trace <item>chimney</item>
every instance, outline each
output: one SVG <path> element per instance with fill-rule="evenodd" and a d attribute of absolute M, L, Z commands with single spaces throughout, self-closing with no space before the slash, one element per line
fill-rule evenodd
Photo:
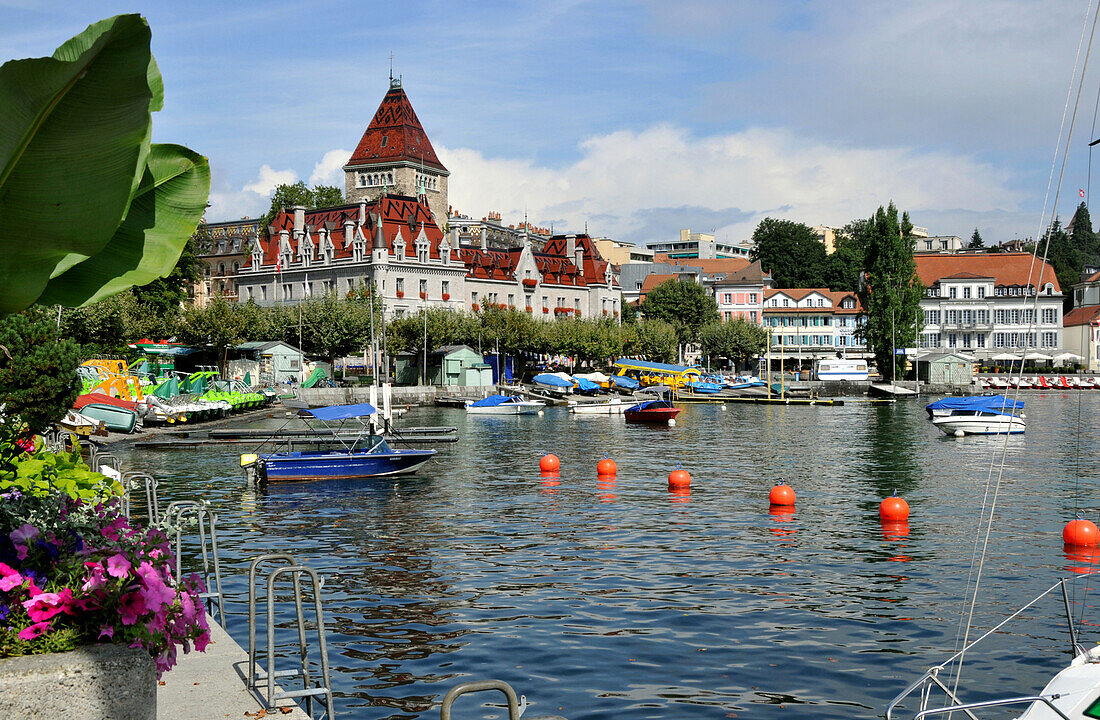
<path fill-rule="evenodd" d="M 366 209 L 367 202 L 365 198 L 361 198 L 359 202 L 359 212 L 358 223 L 361 227 L 366 221 L 367 214 Z"/>
<path fill-rule="evenodd" d="M 575 249 L 574 259 L 575 257 L 575 263 L 578 269 L 583 271 L 584 257 L 584 251 L 583 246 L 577 246 Z"/>
<path fill-rule="evenodd" d="M 294 218 L 294 233 L 295 237 L 299 237 L 304 230 L 305 225 L 304 221 L 305 207 L 301 206 L 293 206 Z"/>
<path fill-rule="evenodd" d="M 566 237 L 566 256 L 571 258 L 576 256 L 576 234 L 568 234 Z"/>
<path fill-rule="evenodd" d="M 287 230 L 284 229 L 279 231 L 279 235 L 280 239 L 277 254 L 283 253 L 285 248 L 289 245 L 289 234 Z"/>
<path fill-rule="evenodd" d="M 344 227 L 344 243 L 346 248 L 350 247 L 352 244 L 354 221 L 350 217 L 345 220 Z"/>

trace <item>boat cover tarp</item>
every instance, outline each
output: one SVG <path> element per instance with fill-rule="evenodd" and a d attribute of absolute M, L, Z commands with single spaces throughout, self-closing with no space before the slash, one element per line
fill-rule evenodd
<path fill-rule="evenodd" d="M 469 404 L 472 407 L 494 407 L 517 400 L 515 397 L 502 395 L 491 395 L 487 397 Z"/>
<path fill-rule="evenodd" d="M 640 382 L 636 379 L 625 376 L 611 376 L 610 380 L 612 384 L 625 389 L 632 390 L 640 388 Z"/>
<path fill-rule="evenodd" d="M 574 378 L 581 378 L 596 383 L 605 383 L 609 381 L 609 376 L 597 371 L 592 373 L 578 374 L 573 375 Z"/>
<path fill-rule="evenodd" d="M 574 376 L 575 382 L 576 380 L 578 390 L 586 392 L 598 390 L 599 386 L 595 382 L 578 376 Z"/>
<path fill-rule="evenodd" d="M 376 408 L 368 403 L 359 403 L 361 404 L 341 405 L 299 410 L 299 415 L 307 415 L 323 421 L 330 421 L 357 418 L 372 415 L 377 412 Z"/>
<path fill-rule="evenodd" d="M 925 407 L 929 410 L 975 410 L 979 409 L 992 411 L 1017 410 L 1024 408 L 1024 402 L 1010 399 L 1002 395 L 993 395 L 991 396 L 978 396 L 950 397 L 931 403 Z"/>
<path fill-rule="evenodd" d="M 557 374 L 544 373 L 534 376 L 533 383 L 556 387 L 563 387 L 568 388 L 573 386 L 572 382 L 561 377 L 560 378 Z"/>

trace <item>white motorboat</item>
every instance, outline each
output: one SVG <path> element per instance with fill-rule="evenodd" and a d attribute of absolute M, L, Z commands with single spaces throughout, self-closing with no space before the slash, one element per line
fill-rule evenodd
<path fill-rule="evenodd" d="M 541 401 L 526 400 L 518 396 L 492 395 L 484 399 L 468 403 L 464 406 L 467 414 L 487 415 L 514 415 L 537 414 L 543 410 L 545 403 Z"/>
<path fill-rule="evenodd" d="M 990 435 L 1019 434 L 1025 432 L 1026 424 L 1024 419 L 1009 413 L 983 412 L 977 412 L 972 414 L 956 414 L 944 417 L 934 417 L 931 422 L 948 435 Z"/>
<path fill-rule="evenodd" d="M 622 415 L 626 409 L 634 404 L 629 402 L 623 403 L 619 398 L 614 398 L 604 402 L 587 402 L 569 401 L 569 412 L 573 414 L 596 415 Z"/>

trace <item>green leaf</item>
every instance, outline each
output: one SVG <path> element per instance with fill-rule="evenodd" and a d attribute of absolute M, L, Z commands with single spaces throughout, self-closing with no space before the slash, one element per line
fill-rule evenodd
<path fill-rule="evenodd" d="M 93 24 L 57 49 L 53 57 L 10 61 L 0 67 L 0 219 L 0 245 L 6 249 L 5 262 L 0 265 L 0 314 L 18 311 L 33 303 L 51 278 L 101 251 L 112 237 L 141 178 L 150 146 L 151 112 L 163 103 L 163 85 L 150 51 L 150 29 L 139 15 L 122 15 Z"/>
<path fill-rule="evenodd" d="M 51 280 L 39 300 L 42 304 L 58 304 L 74 306 L 91 304 L 135 285 L 139 286 L 170 273 L 189 238 L 194 232 L 206 206 L 210 184 L 209 166 L 206 158 L 178 145 L 153 144 L 141 182 L 125 219 L 103 251 Z"/>

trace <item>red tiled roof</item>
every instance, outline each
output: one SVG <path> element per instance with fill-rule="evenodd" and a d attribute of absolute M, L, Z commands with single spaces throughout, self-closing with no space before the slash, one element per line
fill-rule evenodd
<path fill-rule="evenodd" d="M 390 163 L 403 160 L 447 171 L 439 160 L 402 87 L 390 87 L 351 157 L 346 164 L 350 166 Z"/>
<path fill-rule="evenodd" d="M 1063 315 L 1063 327 L 1074 326 L 1088 325 L 1100 319 L 1100 305 L 1089 305 L 1075 308 Z"/>
<path fill-rule="evenodd" d="M 764 312 L 773 313 L 828 312 L 842 314 L 858 314 L 863 312 L 858 296 L 854 292 L 836 291 L 820 288 L 778 289 L 764 288 Z M 822 295 L 830 302 L 832 306 L 818 307 L 771 307 L 766 302 L 771 298 L 779 293 L 797 302 L 814 293 Z M 842 301 L 847 298 L 852 298 L 855 302 L 855 307 L 846 309 L 841 306 Z"/>
<path fill-rule="evenodd" d="M 672 280 L 676 280 L 679 276 L 674 274 L 651 274 L 645 277 L 640 293 L 639 300 L 644 299 L 647 293 L 665 282 Z"/>
<path fill-rule="evenodd" d="M 366 204 L 368 219 L 362 230 L 366 240 L 365 247 L 368 256 L 374 239 L 374 230 L 370 220 L 370 215 L 380 213 L 384 237 L 391 252 L 399 234 L 405 241 L 405 257 L 416 258 L 416 240 L 422 228 L 429 242 L 429 256 L 439 260 L 439 245 L 443 238 L 442 231 L 434 224 L 429 208 L 410 197 L 387 195 Z M 317 258 L 322 229 L 326 230 L 333 246 L 334 260 L 353 257 L 353 248 L 345 240 L 344 227 L 347 220 L 358 223 L 359 204 L 352 204 L 305 212 L 306 239 L 316 248 L 312 256 Z M 262 266 L 275 266 L 278 252 L 281 230 L 286 230 L 295 261 L 298 256 L 298 244 L 294 237 L 294 213 L 284 210 L 276 215 L 271 224 L 274 232 L 260 237 L 259 242 L 263 250 Z M 244 266 L 251 267 L 252 257 L 248 254 Z M 355 241 L 355 228 L 353 227 L 351 241 Z"/>
<path fill-rule="evenodd" d="M 584 256 L 582 271 L 586 285 L 601 285 L 606 283 L 606 271 L 608 262 L 603 259 L 590 236 L 586 234 L 575 235 L 575 248 L 583 250 Z M 546 242 L 543 249 L 543 254 L 553 256 L 565 256 L 568 248 L 568 235 L 554 235 Z M 613 279 L 612 285 L 616 284 Z M 575 262 L 573 258 L 568 259 Z"/>
<path fill-rule="evenodd" d="M 1027 286 L 1030 274 L 1031 280 L 1030 284 L 1034 287 L 1051 283 L 1056 291 L 1061 291 L 1053 269 L 1049 264 L 1036 259 L 1029 253 L 924 254 L 920 253 L 914 256 L 917 274 L 927 288 L 942 279 L 956 277 L 963 273 L 976 278 L 992 278 L 997 286 Z"/>
<path fill-rule="evenodd" d="M 715 283 L 715 287 L 753 284 L 763 284 L 766 273 L 763 272 L 759 261 L 755 261 L 750 263 L 740 270 L 731 272 L 722 280 Z"/>

